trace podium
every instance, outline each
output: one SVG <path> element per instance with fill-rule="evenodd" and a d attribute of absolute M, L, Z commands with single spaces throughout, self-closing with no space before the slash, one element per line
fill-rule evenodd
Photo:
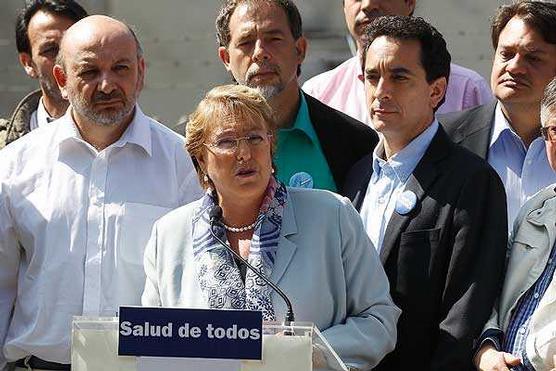
<path fill-rule="evenodd" d="M 348 371 L 348 369 L 315 326 L 310 323 L 297 322 L 288 327 L 278 323 L 263 323 L 262 352 L 262 360 L 233 360 L 185 358 L 181 359 L 160 357 L 148 357 L 118 356 L 119 321 L 117 317 L 74 317 L 72 328 L 71 362 L 73 371 L 169 371 L 208 370 L 231 371 L 274 371 L 280 370 L 303 371 L 315 370 L 320 371 Z"/>

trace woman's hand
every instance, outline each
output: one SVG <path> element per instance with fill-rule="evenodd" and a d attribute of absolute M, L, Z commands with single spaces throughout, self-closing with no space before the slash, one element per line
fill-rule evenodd
<path fill-rule="evenodd" d="M 487 343 L 481 347 L 474 360 L 474 363 L 478 370 L 483 371 L 509 371 L 510 367 L 517 366 L 521 364 L 521 360 L 513 355 L 509 353 L 502 352 L 495 349 L 495 347 Z"/>

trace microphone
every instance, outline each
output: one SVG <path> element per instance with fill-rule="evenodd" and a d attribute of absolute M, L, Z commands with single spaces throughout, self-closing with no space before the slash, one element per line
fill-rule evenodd
<path fill-rule="evenodd" d="M 272 288 L 275 292 L 279 294 L 286 304 L 287 310 L 285 317 L 284 325 L 289 326 L 295 321 L 293 309 L 291 302 L 284 292 L 274 283 L 268 278 L 244 259 L 239 253 L 234 250 L 214 233 L 213 229 L 214 225 L 222 224 L 222 208 L 216 204 L 209 212 L 210 230 L 211 235 L 222 245 L 261 279 Z"/>

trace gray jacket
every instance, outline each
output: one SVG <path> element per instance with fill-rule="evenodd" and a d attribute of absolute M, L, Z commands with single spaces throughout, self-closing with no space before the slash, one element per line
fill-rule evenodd
<path fill-rule="evenodd" d="M 37 108 L 42 94 L 41 90 L 35 90 L 23 98 L 17 106 L 9 120 L 4 119 L 0 119 L 0 150 L 8 144 L 18 139 L 29 132 L 30 132 L 30 120 L 33 113 Z"/>

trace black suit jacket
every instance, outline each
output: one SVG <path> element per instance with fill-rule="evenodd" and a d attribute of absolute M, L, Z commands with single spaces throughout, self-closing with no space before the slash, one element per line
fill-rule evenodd
<path fill-rule="evenodd" d="M 352 166 L 365 155 L 372 153 L 378 141 L 378 135 L 368 126 L 322 103 L 308 94 L 302 92 L 306 100 L 310 118 L 316 132 L 325 157 L 329 166 L 338 189 L 338 193 L 345 195 L 343 188 L 346 178 L 347 173 Z"/>
<path fill-rule="evenodd" d="M 490 103 L 475 107 L 464 111 L 442 115 L 437 118 L 446 131 L 448 135 L 453 142 L 462 146 L 484 159 L 487 159 L 491 135 L 494 124 L 495 111 L 497 100 L 494 100 Z"/>
<path fill-rule="evenodd" d="M 395 350 L 380 363 L 375 370 L 471 370 L 473 346 L 490 314 L 493 303 L 501 285 L 507 237 L 506 203 L 503 185 L 495 172 L 487 163 L 468 151 L 452 143 L 441 126 L 423 157 L 408 180 L 406 190 L 414 191 L 418 200 L 414 209 L 404 216 L 394 212 L 387 226 L 380 257 L 390 282 L 392 299 L 403 310 L 398 323 L 398 342 Z M 372 174 L 372 156 L 369 155 L 357 163 L 348 174 L 345 191 L 359 211 Z"/>

